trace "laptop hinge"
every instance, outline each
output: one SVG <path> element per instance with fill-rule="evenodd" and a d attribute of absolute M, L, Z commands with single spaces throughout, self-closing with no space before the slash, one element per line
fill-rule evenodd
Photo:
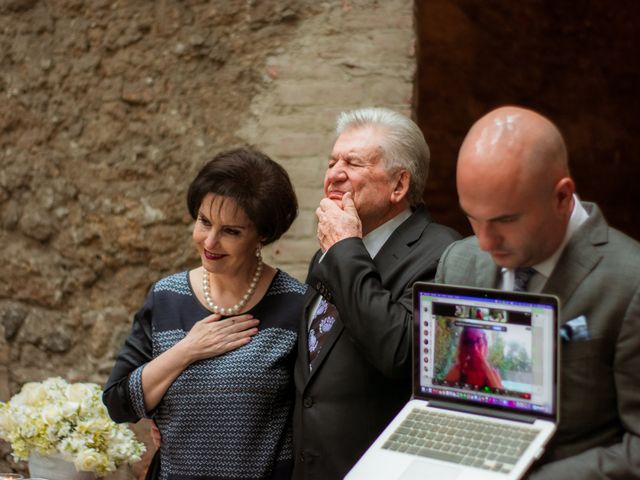
<path fill-rule="evenodd" d="M 444 402 L 435 400 L 428 400 L 428 406 L 432 407 L 469 413 L 477 414 L 485 416 L 489 416 L 502 419 L 511 420 L 533 424 L 537 418 L 528 415 L 511 412 L 508 412 L 477 407 L 469 405 L 460 405 L 448 402 Z"/>

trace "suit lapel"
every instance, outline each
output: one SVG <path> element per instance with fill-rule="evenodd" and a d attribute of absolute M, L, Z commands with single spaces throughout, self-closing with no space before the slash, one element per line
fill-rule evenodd
<path fill-rule="evenodd" d="M 564 305 L 573 293 L 600 261 L 602 256 L 596 246 L 608 243 L 608 225 L 595 204 L 583 203 L 589 214 L 589 218 L 573 235 L 564 250 L 551 275 L 544 286 L 543 293 L 551 293 L 557 295 Z"/>
<path fill-rule="evenodd" d="M 424 205 L 419 205 L 409 218 L 406 220 L 395 230 L 384 244 L 374 259 L 374 262 L 380 272 L 386 272 L 392 269 L 396 265 L 398 260 L 405 257 L 408 253 L 412 244 L 419 239 L 424 230 L 431 221 L 430 217 Z"/>

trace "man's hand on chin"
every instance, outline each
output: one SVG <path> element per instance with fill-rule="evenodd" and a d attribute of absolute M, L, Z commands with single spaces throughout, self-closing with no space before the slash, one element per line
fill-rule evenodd
<path fill-rule="evenodd" d="M 352 194 L 348 192 L 342 196 L 342 208 L 338 205 L 336 201 L 328 198 L 322 198 L 319 207 L 315 210 L 318 220 L 317 237 L 322 251 L 326 252 L 329 248 L 342 239 L 353 237 L 362 237 L 362 225 L 353 201 Z"/>

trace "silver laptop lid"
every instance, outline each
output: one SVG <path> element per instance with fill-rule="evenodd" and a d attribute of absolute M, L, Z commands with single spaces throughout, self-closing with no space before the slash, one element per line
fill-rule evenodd
<path fill-rule="evenodd" d="M 419 282 L 413 286 L 414 322 L 414 397 L 435 402 L 445 402 L 448 407 L 495 413 L 499 416 L 512 414 L 558 421 L 558 318 L 559 302 L 556 296 Z"/>

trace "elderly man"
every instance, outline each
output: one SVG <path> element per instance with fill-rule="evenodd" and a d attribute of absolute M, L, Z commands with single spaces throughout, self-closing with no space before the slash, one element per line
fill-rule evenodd
<path fill-rule="evenodd" d="M 530 291 L 557 294 L 562 306 L 562 325 L 560 425 L 544 456 L 532 469 L 530 479 L 640 479 L 640 244 L 608 226 L 596 204 L 579 201 L 574 193 L 575 186 L 569 172 L 565 143 L 557 128 L 547 119 L 532 111 L 516 107 L 502 107 L 487 114 L 472 127 L 460 149 L 457 168 L 457 187 L 460 204 L 476 235 L 454 244 L 443 255 L 438 268 L 437 282 L 513 289 L 515 281 Z"/>
<path fill-rule="evenodd" d="M 338 136 L 329 159 L 324 182 L 324 197 L 317 211 L 320 249 L 311 262 L 307 281 L 318 293 L 309 299 L 300 333 L 299 351 L 295 369 L 296 401 L 294 416 L 295 478 L 328 480 L 342 478 L 411 395 L 411 286 L 415 281 L 433 279 L 440 255 L 446 247 L 460 236 L 455 231 L 432 222 L 422 200 L 429 165 L 429 149 L 419 128 L 408 118 L 387 109 L 362 109 L 341 114 L 337 126 Z"/>

